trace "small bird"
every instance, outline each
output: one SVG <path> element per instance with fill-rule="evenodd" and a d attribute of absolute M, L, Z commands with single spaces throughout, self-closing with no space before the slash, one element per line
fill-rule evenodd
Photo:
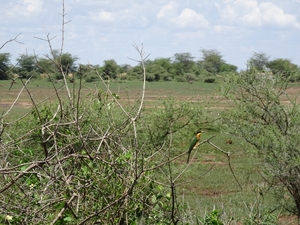
<path fill-rule="evenodd" d="M 195 136 L 191 139 L 189 147 L 188 154 L 187 163 L 189 163 L 190 155 L 192 150 L 195 149 L 197 149 L 195 148 L 199 145 L 200 139 L 200 137 L 203 132 L 204 131 L 198 131 Z"/>

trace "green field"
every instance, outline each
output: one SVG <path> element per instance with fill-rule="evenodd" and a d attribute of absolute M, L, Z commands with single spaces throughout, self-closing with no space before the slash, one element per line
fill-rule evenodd
<path fill-rule="evenodd" d="M 187 101 L 204 100 L 213 94 L 218 86 L 217 84 L 199 83 L 190 84 L 186 82 L 146 82 L 146 94 L 145 92 L 146 105 L 152 106 L 157 105 L 160 100 L 166 98 L 172 98 Z M 111 91 L 117 94 L 121 97 L 120 101 L 126 104 L 135 100 L 141 96 L 142 82 L 136 81 L 114 81 L 107 84 Z M 33 80 L 28 83 L 27 87 L 36 103 L 44 101 L 51 101 L 51 99 L 56 99 L 54 95 L 55 91 L 51 82 L 48 82 L 44 80 Z M 11 81 L 0 81 L 0 101 L 1 111 L 3 111 L 11 106 L 17 97 L 23 85 L 20 81 L 13 85 L 10 91 Z M 17 114 L 21 114 L 28 111 L 28 110 L 32 104 L 31 100 L 26 90 L 24 89 L 14 107 L 12 111 Z M 99 82 L 89 83 L 82 83 L 82 92 L 81 94 L 84 99 L 89 98 L 88 94 L 95 93 L 100 90 L 105 92 L 107 88 L 105 86 L 100 80 Z M 66 98 L 67 94 L 65 89 L 60 90 L 63 85 L 63 81 L 59 81 L 55 83 L 55 87 L 60 91 L 61 98 Z M 76 91 L 78 92 L 79 84 L 77 81 L 74 85 Z M 71 89 L 72 85 L 70 85 Z"/>
<path fill-rule="evenodd" d="M 230 164 L 226 155 L 206 142 L 200 146 L 195 153 L 192 162 L 176 182 L 177 196 L 184 204 L 190 213 L 201 218 L 210 213 L 216 208 L 222 214 L 221 218 L 229 224 L 242 224 L 246 218 L 254 218 L 259 215 L 271 215 L 280 218 L 281 224 L 293 224 L 294 218 L 278 205 L 272 191 L 264 179 L 261 168 L 262 164 L 259 158 L 254 152 L 248 151 L 250 147 L 242 143 L 238 137 L 233 137 L 218 130 L 213 123 L 209 123 L 203 127 L 207 128 L 200 139 L 204 140 L 215 135 L 211 142 L 230 153 Z M 205 110 L 211 112 L 211 116 L 216 115 L 222 110 L 226 110 L 226 104 L 216 97 L 218 84 L 211 84 L 196 82 L 192 84 L 173 82 L 147 82 L 146 86 L 145 101 L 146 113 L 160 106 L 161 100 L 171 98 L 179 101 L 201 104 L 206 101 Z M 125 106 L 134 104 L 141 97 L 142 82 L 135 81 L 119 82 L 114 81 L 108 84 L 111 91 L 120 96 L 120 103 Z M 41 80 L 32 80 L 27 87 L 35 103 L 55 101 L 52 83 Z M 0 81 L 0 113 L 5 113 L 17 97 L 22 87 L 20 80 L 9 91 L 10 81 Z M 24 89 L 8 116 L 21 116 L 31 110 L 32 102 L 27 92 Z M 106 87 L 100 83 L 82 83 L 82 100 L 89 100 L 91 93 L 96 93 L 100 90 L 105 93 Z M 187 167 L 186 160 L 186 155 L 175 160 L 171 165 L 175 176 L 179 174 Z M 179 154 L 187 150 L 190 137 L 182 137 L 172 148 L 174 154 Z M 68 96 L 65 88 L 58 93 L 63 100 Z M 77 93 L 80 84 L 76 82 L 71 92 Z M 64 85 L 58 81 L 55 86 L 58 90 Z M 163 177 L 164 171 L 158 175 Z M 195 131 L 190 131 L 191 136 Z M 232 140 L 229 144 L 227 140 Z"/>

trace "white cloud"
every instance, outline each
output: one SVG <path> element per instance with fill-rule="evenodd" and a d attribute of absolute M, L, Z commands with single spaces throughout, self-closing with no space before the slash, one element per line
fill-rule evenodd
<path fill-rule="evenodd" d="M 231 33 L 233 32 L 235 28 L 233 26 L 229 26 L 223 25 L 225 26 L 221 25 L 217 25 L 214 27 L 214 31 L 217 33 Z"/>
<path fill-rule="evenodd" d="M 171 1 L 169 4 L 163 6 L 159 11 L 156 16 L 157 16 L 158 19 L 165 18 L 169 18 L 175 16 L 177 12 L 178 5 L 175 3 Z"/>
<path fill-rule="evenodd" d="M 32 16 L 37 14 L 42 11 L 43 3 L 44 3 L 43 0 L 23 0 L 19 3 L 11 2 L 10 4 L 10 8 L 11 9 L 7 10 L 7 15 L 10 17 L 17 17 L 21 15 L 22 16 Z"/>
<path fill-rule="evenodd" d="M 265 3 L 261 3 L 259 6 L 261 13 L 261 20 L 267 23 L 281 26 L 282 27 L 286 27 L 290 26 L 293 27 L 300 28 L 300 26 L 295 16 L 290 14 L 286 14 L 282 9 L 270 2 L 263 2 Z"/>
<path fill-rule="evenodd" d="M 263 26 L 284 27 L 289 27 L 300 28 L 300 25 L 295 16 L 291 14 L 285 13 L 283 9 L 271 2 L 264 1 L 259 4 L 257 0 L 227 0 L 225 5 L 223 4 L 215 4 L 219 11 L 223 23 L 233 23 L 242 25 L 259 27 Z"/>
<path fill-rule="evenodd" d="M 111 22 L 115 20 L 114 14 L 103 10 L 102 9 L 99 13 L 94 16 L 93 17 L 94 21 L 95 20 L 106 22 Z"/>
<path fill-rule="evenodd" d="M 197 32 L 181 32 L 175 35 L 175 36 L 181 40 L 187 40 L 202 39 L 206 36 L 205 35 L 204 33 L 200 31 L 195 31 Z"/>
<path fill-rule="evenodd" d="M 179 14 L 178 11 L 179 5 L 177 4 L 172 1 L 168 4 L 163 6 L 156 15 L 157 19 L 161 20 L 161 21 L 165 22 L 175 28 L 195 28 L 206 27 L 210 24 L 209 23 L 203 15 L 196 12 L 196 11 L 189 8 L 184 8 Z"/>
<path fill-rule="evenodd" d="M 235 8 L 230 5 L 226 5 L 224 9 L 220 10 L 218 11 L 220 11 L 220 15 L 223 20 L 223 21 L 232 22 L 236 19 L 237 15 L 237 14 L 234 9 Z M 217 8 L 221 8 L 223 7 L 218 4 L 215 4 Z"/>
<path fill-rule="evenodd" d="M 185 8 L 178 17 L 174 18 L 173 21 L 178 25 L 181 27 L 206 27 L 210 24 L 209 23 L 205 18 L 203 15 L 199 14 L 193 10 L 189 9 L 190 8 Z"/>
<path fill-rule="evenodd" d="M 297 38 L 300 34 L 300 14 L 299 0 L 192 0 L 179 1 L 175 0 L 149 0 L 145 1 L 127 0 L 67 0 L 65 4 L 66 20 L 72 20 L 66 26 L 66 51 L 79 56 L 81 62 L 86 62 L 86 59 L 93 60 L 89 63 L 99 63 L 110 58 L 115 58 L 118 63 L 127 63 L 127 56 L 135 56 L 135 52 L 131 46 L 133 42 L 145 44 L 145 49 L 151 53 L 151 57 L 169 57 L 177 52 L 190 52 L 195 55 L 199 54 L 199 48 L 221 50 L 228 62 L 243 68 L 253 51 L 259 52 L 264 51 L 270 54 L 283 54 L 276 57 L 293 57 L 300 66 L 299 51 L 300 51 Z M 44 27 L 51 36 L 60 35 L 62 4 L 61 0 L 5 0 L 0 8 L 0 18 L 1 24 L 0 31 L 3 40 L 9 40 L 17 34 L 22 32 L 18 39 L 23 45 L 10 44 L 6 46 L 5 51 L 10 52 L 15 59 L 25 49 L 35 49 L 41 55 L 49 51 L 48 45 L 33 38 L 33 36 L 44 37 Z M 54 45 L 59 46 L 60 39 L 56 37 Z M 37 47 L 45 45 L 43 50 Z M 243 46 L 248 51 L 242 52 Z M 100 49 L 103 54 L 99 54 Z"/>

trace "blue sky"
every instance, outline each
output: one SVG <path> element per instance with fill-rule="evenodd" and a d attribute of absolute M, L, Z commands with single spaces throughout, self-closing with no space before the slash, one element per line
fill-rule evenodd
<path fill-rule="evenodd" d="M 228 63 L 235 65 L 240 69 L 245 69 L 247 60 L 251 57 L 254 52 L 263 52 L 270 56 L 270 60 L 278 58 L 286 58 L 300 66 L 300 0 L 188 0 L 69 0 L 65 0 L 66 21 L 70 21 L 65 27 L 65 33 L 64 52 L 68 52 L 79 57 L 78 62 L 85 64 L 89 63 L 103 65 L 104 60 L 115 59 L 118 64 L 137 64 L 127 58 L 140 58 L 132 45 L 143 43 L 145 52 L 150 55 L 150 59 L 165 57 L 171 57 L 176 53 L 190 52 L 196 60 L 201 59 L 200 49 L 216 49 L 223 55 L 223 59 Z M 37 38 L 44 38 L 48 35 L 52 39 L 51 44 L 54 49 L 59 49 L 61 45 L 61 26 L 62 0 L 10 0 L 1 2 L 0 15 L 0 44 L 20 34 L 17 39 L 21 44 L 11 42 L 1 49 L 1 53 L 8 52 L 12 54 L 12 61 L 23 53 L 36 54 L 41 57 L 49 51 L 48 43 Z"/>

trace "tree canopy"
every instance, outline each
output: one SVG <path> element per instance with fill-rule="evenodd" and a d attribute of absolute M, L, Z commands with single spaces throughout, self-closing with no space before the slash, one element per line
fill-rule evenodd
<path fill-rule="evenodd" d="M 284 59 L 280 58 L 271 61 L 266 64 L 267 67 L 271 70 L 273 74 L 280 73 L 284 75 L 285 75 L 290 72 L 298 70 L 298 66 L 297 65 L 292 63 L 289 59 Z"/>
<path fill-rule="evenodd" d="M 12 56 L 8 53 L 0 53 L 0 80 L 4 80 L 9 79 L 9 73 L 8 75 L 9 68 L 10 56 Z"/>
<path fill-rule="evenodd" d="M 122 65 L 118 65 L 114 59 L 104 60 L 102 66 L 98 65 L 80 65 L 81 69 L 79 73 L 79 65 L 77 65 L 78 57 L 68 52 L 63 52 L 54 49 L 49 53 L 40 58 L 36 55 L 22 55 L 16 59 L 17 63 L 15 66 L 10 65 L 10 53 L 2 53 L 0 56 L 0 68 L 1 70 L 0 79 L 9 79 L 10 75 L 9 71 L 13 72 L 25 78 L 32 77 L 39 77 L 42 73 L 57 79 L 62 79 L 61 72 L 65 74 L 73 73 L 75 75 L 80 73 L 83 78 L 87 81 L 93 81 L 99 79 L 97 73 L 102 74 L 103 78 L 108 79 L 115 79 L 119 78 L 125 80 L 140 79 L 142 72 L 140 63 L 135 66 L 126 64 Z M 237 73 L 238 67 L 225 61 L 222 54 L 217 49 L 201 49 L 201 59 L 197 60 L 190 52 L 175 53 L 173 57 L 150 59 L 145 60 L 147 76 L 147 81 L 169 81 L 188 82 L 200 80 L 204 80 L 216 81 L 215 75 L 222 73 Z M 260 71 L 270 71 L 274 74 L 279 73 L 286 75 L 294 71 L 299 71 L 299 67 L 288 59 L 279 58 L 269 61 L 270 56 L 262 52 L 258 53 L 254 52 L 247 62 L 248 68 Z M 300 76 L 294 80 L 300 80 Z"/>
<path fill-rule="evenodd" d="M 255 69 L 259 71 L 264 71 L 266 68 L 269 61 L 270 56 L 263 52 L 259 52 L 261 53 L 254 52 L 252 56 L 248 61 L 248 65 L 251 69 Z"/>

